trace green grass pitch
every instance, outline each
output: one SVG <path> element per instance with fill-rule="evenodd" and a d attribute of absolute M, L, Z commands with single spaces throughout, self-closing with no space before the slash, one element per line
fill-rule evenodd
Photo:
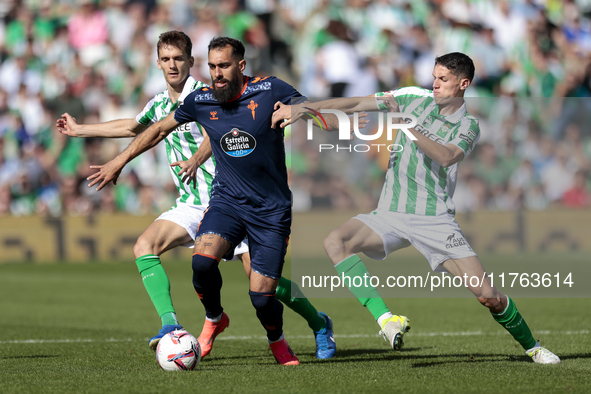
<path fill-rule="evenodd" d="M 313 304 L 333 318 L 338 349 L 337 356 L 331 360 L 315 360 L 313 334 L 302 318 L 285 308 L 285 335 L 302 363 L 297 367 L 276 366 L 248 296 L 246 279 L 238 262 L 222 262 L 224 307 L 231 319 L 230 326 L 217 340 L 211 355 L 194 371 L 173 373 L 160 370 L 146 341 L 160 329 L 159 321 L 140 280 L 135 263 L 0 265 L 0 392 L 77 392 L 94 393 L 117 392 L 285 392 L 536 392 L 591 392 L 591 299 L 519 299 L 515 302 L 537 338 L 564 360 L 561 365 L 537 365 L 530 361 L 519 346 L 475 299 L 386 299 L 393 312 L 410 316 L 412 329 L 405 337 L 405 349 L 394 353 L 377 333 L 379 327 L 355 299 L 313 299 Z M 197 337 L 204 319 L 203 309 L 192 288 L 190 262 L 164 262 L 172 284 L 173 298 L 180 322 Z"/>

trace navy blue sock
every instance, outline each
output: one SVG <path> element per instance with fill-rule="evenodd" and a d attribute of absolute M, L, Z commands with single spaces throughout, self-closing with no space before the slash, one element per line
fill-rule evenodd
<path fill-rule="evenodd" d="M 267 338 L 271 341 L 275 341 L 279 339 L 283 333 L 282 329 L 283 323 L 283 304 L 275 298 L 275 292 L 258 292 L 248 291 L 253 305 L 256 310 L 256 314 L 267 333 Z"/>
<path fill-rule="evenodd" d="M 218 265 L 220 260 L 212 256 L 196 253 L 192 257 L 193 281 L 193 285 L 205 309 L 206 315 L 209 319 L 214 319 L 222 314 L 223 310 L 221 303 L 221 299 L 222 277 Z"/>

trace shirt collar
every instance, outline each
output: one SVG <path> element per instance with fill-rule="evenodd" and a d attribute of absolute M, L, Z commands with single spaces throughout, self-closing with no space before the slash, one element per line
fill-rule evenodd
<path fill-rule="evenodd" d="M 179 97 L 177 103 L 179 105 L 183 102 L 187 95 L 191 93 L 192 92 L 192 88 L 196 81 L 192 76 L 189 76 L 186 81 L 180 96 Z M 166 99 L 168 99 L 171 103 L 172 104 L 170 96 L 169 91 L 167 88 L 164 92 Z"/>
<path fill-rule="evenodd" d="M 196 80 L 191 76 L 189 76 L 186 81 L 182 92 L 178 99 L 179 105 L 183 102 L 187 95 L 191 93 L 192 91 L 193 86 L 196 82 Z"/>
<path fill-rule="evenodd" d="M 464 102 L 460 108 L 454 113 L 450 115 L 444 117 L 446 121 L 446 122 L 453 123 L 458 123 L 462 117 L 466 114 L 466 105 L 465 100 Z"/>

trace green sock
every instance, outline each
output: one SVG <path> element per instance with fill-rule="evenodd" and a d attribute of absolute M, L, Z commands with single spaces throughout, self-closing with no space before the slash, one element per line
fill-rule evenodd
<path fill-rule="evenodd" d="M 309 301 L 301 291 L 297 284 L 281 276 L 276 291 L 276 298 L 302 317 L 307 321 L 310 328 L 314 331 L 319 331 L 326 327 L 327 323 L 324 318 L 319 315 L 316 309 Z M 292 294 L 292 289 L 294 290 Z"/>
<path fill-rule="evenodd" d="M 154 255 L 144 255 L 135 260 L 142 278 L 143 283 L 155 307 L 158 314 L 161 318 L 163 325 L 170 324 L 178 324 L 172 302 L 170 291 L 170 283 L 166 273 L 161 264 L 159 257 Z"/>
<path fill-rule="evenodd" d="M 376 288 L 369 284 L 369 274 L 364 264 L 357 255 L 353 255 L 338 263 L 335 267 L 341 278 L 345 280 L 345 283 L 353 294 L 361 303 L 365 307 L 370 311 L 376 321 L 385 313 L 390 312 L 388 308 L 379 294 Z M 362 286 L 356 288 L 355 283 L 359 283 L 359 279 L 354 280 L 355 276 L 362 279 Z M 363 278 L 366 274 L 368 279 Z"/>
<path fill-rule="evenodd" d="M 494 319 L 506 329 L 521 345 L 526 350 L 531 349 L 536 345 L 536 341 L 533 336 L 527 324 L 518 311 L 512 299 L 507 296 L 508 304 L 502 313 L 491 313 Z"/>

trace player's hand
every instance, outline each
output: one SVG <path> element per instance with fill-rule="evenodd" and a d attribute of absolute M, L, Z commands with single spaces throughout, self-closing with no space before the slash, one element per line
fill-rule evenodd
<path fill-rule="evenodd" d="M 358 128 L 361 129 L 365 129 L 370 122 L 370 120 L 366 118 L 368 118 L 368 113 L 363 111 L 358 113 Z M 354 122 L 350 122 L 351 130 L 352 133 L 354 130 Z"/>
<path fill-rule="evenodd" d="M 74 129 L 79 125 L 76 122 L 76 118 L 72 117 L 69 113 L 65 113 L 61 115 L 61 118 L 56 121 L 56 126 L 59 132 L 62 134 L 73 137 L 77 137 L 78 136 Z"/>
<path fill-rule="evenodd" d="M 199 167 L 197 162 L 192 157 L 185 161 L 177 161 L 170 164 L 171 168 L 177 166 L 181 168 L 177 176 L 183 175 L 180 181 L 189 185 L 193 182 L 193 187 L 196 188 L 197 186 L 196 177 L 197 171 Z"/>
<path fill-rule="evenodd" d="M 283 128 L 290 124 L 294 123 L 296 121 L 302 116 L 300 111 L 296 109 L 299 107 L 284 104 L 279 101 L 274 104 L 274 112 L 272 116 L 272 123 L 271 127 L 274 129 L 278 127 Z"/>
<path fill-rule="evenodd" d="M 112 181 L 115 186 L 117 181 L 117 180 L 124 166 L 118 162 L 117 157 L 104 165 L 94 165 L 89 168 L 98 169 L 98 171 L 87 178 L 87 180 L 91 181 L 87 187 L 91 187 L 98 184 L 97 191 L 99 191 Z"/>
<path fill-rule="evenodd" d="M 271 127 L 274 129 L 278 127 L 282 128 L 286 126 L 291 123 L 291 106 L 282 103 L 279 101 L 274 104 L 274 111 L 272 117 L 272 123 Z"/>
<path fill-rule="evenodd" d="M 395 98 L 392 94 L 384 94 L 386 95 L 376 98 L 376 99 L 387 106 L 389 112 L 399 112 L 399 106 Z"/>
<path fill-rule="evenodd" d="M 358 122 L 357 122 L 359 131 L 360 129 L 365 129 L 370 122 L 368 118 L 368 113 L 363 111 L 358 113 Z M 355 137 L 354 133 L 355 129 L 355 125 L 354 118 L 351 118 L 350 123 L 350 140 L 353 140 Z"/>

